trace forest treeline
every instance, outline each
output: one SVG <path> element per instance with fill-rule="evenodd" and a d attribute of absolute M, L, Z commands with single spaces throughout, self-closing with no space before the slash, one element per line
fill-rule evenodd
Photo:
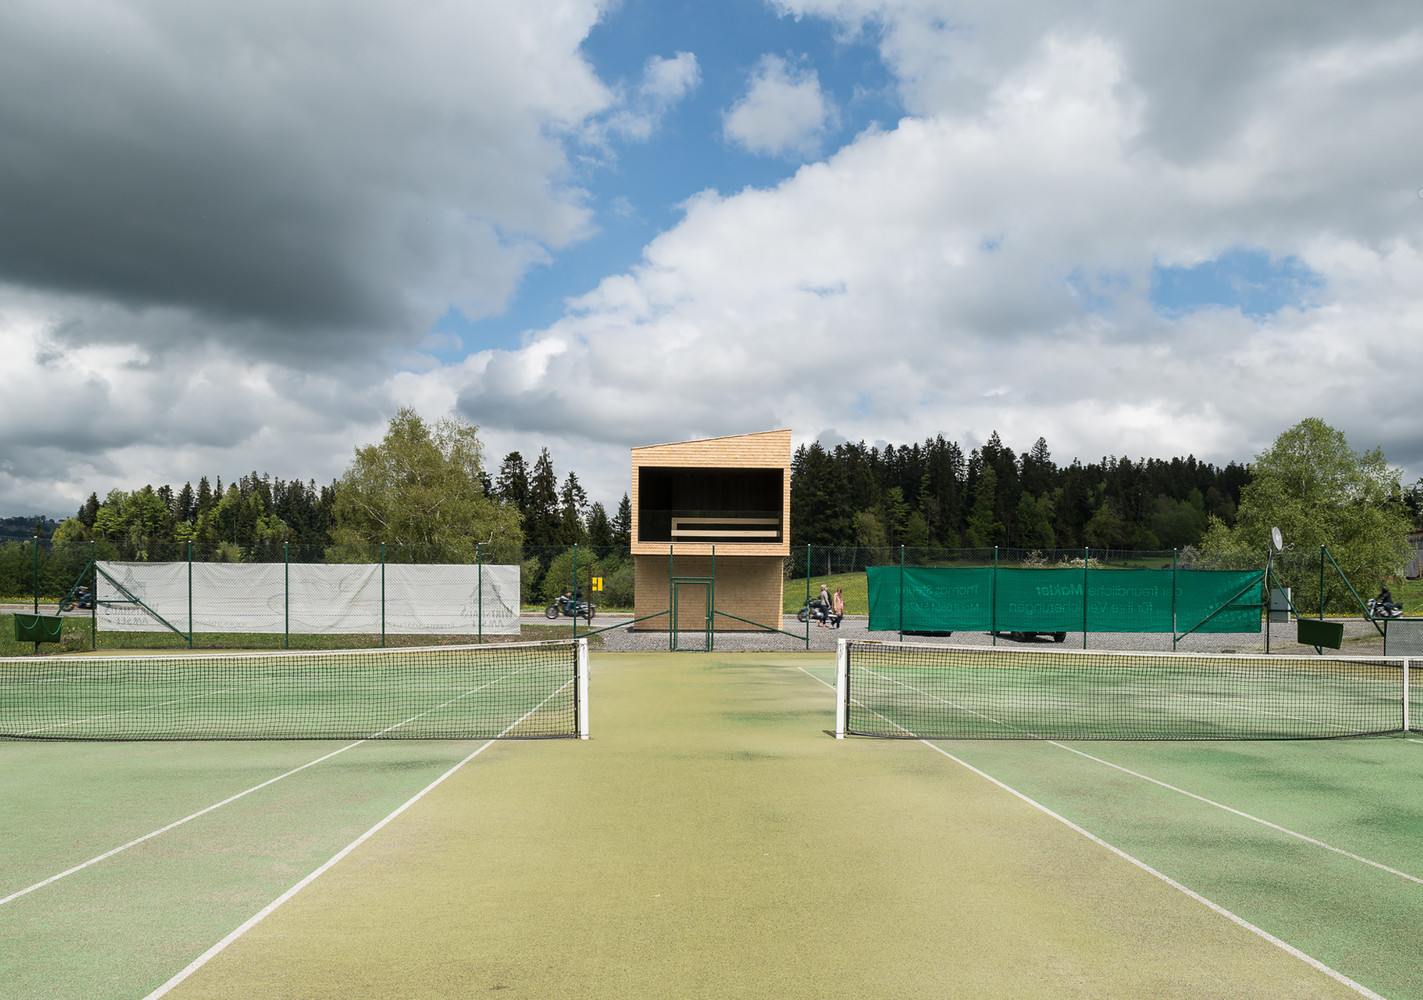
<path fill-rule="evenodd" d="M 1172 459 L 1111 457 L 1085 464 L 1078 460 L 1058 466 L 1041 436 L 1029 450 L 1017 455 L 995 432 L 983 446 L 968 451 L 939 435 L 919 444 L 880 447 L 846 443 L 827 448 L 818 443 L 798 448 L 792 462 L 791 537 L 792 545 L 975 548 L 998 546 L 1032 549 L 1092 548 L 1142 550 L 1178 549 L 1199 542 L 1211 516 L 1233 525 L 1242 487 L 1252 478 L 1247 467 L 1233 462 L 1221 468 L 1189 457 Z"/>
<path fill-rule="evenodd" d="M 1231 525 L 1249 469 L 1233 462 L 1221 468 L 1193 458 L 1113 458 L 1057 465 L 1042 437 L 1027 451 L 1017 454 L 994 433 L 985 445 L 968 450 L 940 435 L 916 444 L 880 447 L 857 443 L 801 446 L 792 457 L 791 536 L 792 545 L 847 546 L 1094 548 L 1157 550 L 1193 545 L 1203 536 L 1210 514 Z M 338 482 L 286 480 L 255 471 L 228 482 L 201 477 L 198 482 L 95 493 L 54 534 L 59 541 L 110 540 L 140 559 L 185 542 L 235 560 L 249 557 L 252 549 L 282 542 L 305 548 L 330 545 L 339 519 Z M 480 472 L 481 490 L 494 503 L 517 512 L 520 545 L 626 547 L 630 542 L 631 508 L 626 492 L 611 515 L 601 502 L 590 502 L 575 472 L 559 477 L 547 448 L 531 464 L 517 450 L 506 455 L 496 470 Z"/>
<path fill-rule="evenodd" d="M 250 557 L 253 551 L 282 543 L 303 549 L 331 546 L 343 516 L 337 500 L 340 481 L 319 485 L 314 481 L 285 480 L 254 471 L 224 485 L 221 477 L 184 483 L 181 487 L 147 485 L 131 491 L 113 488 L 102 499 L 94 492 L 72 517 L 58 524 L 41 522 L 57 542 L 109 541 L 132 558 L 173 558 L 167 554 L 191 541 L 205 559 L 217 555 L 235 562 Z M 602 503 L 591 503 L 574 472 L 560 480 L 546 448 L 531 466 L 518 451 L 506 455 L 494 478 L 480 474 L 482 492 L 497 504 L 518 512 L 519 537 L 497 539 L 527 546 L 562 546 L 588 544 L 602 547 L 627 546 L 631 523 L 631 507 L 626 493 L 611 519 Z M 32 537 L 37 518 L 12 517 L 15 539 Z"/>

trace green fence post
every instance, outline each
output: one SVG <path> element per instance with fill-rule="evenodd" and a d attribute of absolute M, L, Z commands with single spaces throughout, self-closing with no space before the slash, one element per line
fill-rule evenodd
<path fill-rule="evenodd" d="M 806 547 L 805 572 L 805 605 L 807 609 L 807 615 L 805 623 L 805 648 L 809 651 L 810 622 L 809 617 L 808 607 L 810 599 L 810 571 L 811 545 L 807 542 Z"/>
<path fill-rule="evenodd" d="M 192 543 L 190 538 L 187 544 L 187 555 L 188 571 L 187 575 L 188 593 L 188 623 L 189 627 L 188 638 L 188 649 L 193 649 L 194 626 L 193 613 L 193 576 Z"/>
<path fill-rule="evenodd" d="M 91 576 L 91 647 L 97 651 L 97 615 L 98 599 L 97 590 L 98 572 L 94 561 L 96 554 L 96 543 L 91 540 L 91 557 L 89 563 L 89 569 Z"/>
<path fill-rule="evenodd" d="M 991 645 L 995 646 L 998 633 L 996 617 L 998 559 L 999 547 L 994 545 L 992 581 L 990 600 L 990 623 Z"/>
<path fill-rule="evenodd" d="M 712 542 L 711 551 L 711 562 L 710 579 L 707 590 L 707 603 L 705 623 L 705 645 L 708 652 L 714 652 L 714 632 L 716 560 L 715 549 L 716 545 Z"/>
<path fill-rule="evenodd" d="M 383 541 L 380 548 L 381 566 L 381 575 L 380 579 L 381 585 L 381 647 L 385 648 L 386 642 L 386 545 Z"/>
<path fill-rule="evenodd" d="M 1323 620 L 1325 613 L 1325 546 L 1321 543 L 1320 550 L 1320 575 L 1319 598 L 1319 619 Z"/>
<path fill-rule="evenodd" d="M 289 649 L 290 623 L 290 576 L 289 543 L 284 540 L 284 649 Z"/>
<path fill-rule="evenodd" d="M 34 544 L 33 561 L 33 613 L 38 616 L 38 596 L 39 590 L 38 573 L 39 529 L 37 524 L 33 540 Z M 36 653 L 38 650 L 38 643 L 36 643 Z"/>
<path fill-rule="evenodd" d="M 1090 555 L 1090 546 L 1084 546 L 1084 565 L 1083 608 L 1083 634 L 1082 647 L 1085 651 L 1088 647 L 1088 607 Z"/>
<path fill-rule="evenodd" d="M 1172 579 L 1172 600 L 1171 605 L 1172 619 L 1173 653 L 1177 648 L 1177 591 L 1178 549 L 1173 548 Z"/>
<path fill-rule="evenodd" d="M 477 641 L 482 645 L 482 543 L 477 543 L 476 550 L 477 572 L 477 598 L 476 602 L 477 616 Z"/>
<path fill-rule="evenodd" d="M 899 607 L 899 640 L 903 642 L 904 634 L 903 626 L 905 594 L 905 548 L 902 543 L 900 554 Z"/>

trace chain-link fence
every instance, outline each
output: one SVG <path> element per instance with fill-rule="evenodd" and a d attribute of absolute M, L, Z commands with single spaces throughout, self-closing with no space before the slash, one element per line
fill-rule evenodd
<path fill-rule="evenodd" d="M 518 604 L 527 637 L 536 637 L 541 626 L 534 617 L 555 606 L 559 626 L 572 624 L 557 599 L 573 594 L 583 601 L 583 629 L 602 624 L 586 620 L 586 605 L 596 606 L 596 615 L 633 613 L 637 573 L 628 547 L 475 545 L 469 546 L 303 546 L 271 541 L 243 547 L 229 543 L 104 541 L 67 544 L 30 540 L 0 545 L 0 595 L 50 614 L 82 587 L 94 591 L 96 563 L 304 566 L 465 566 L 477 573 L 480 566 L 517 567 Z M 829 591 L 841 590 L 847 615 L 868 615 L 871 609 L 867 570 L 878 567 L 1023 570 L 1076 569 L 1098 573 L 1120 570 L 1157 570 L 1179 574 L 1207 570 L 1263 571 L 1269 565 L 1271 587 L 1289 588 L 1293 609 L 1299 615 L 1359 614 L 1362 597 L 1325 551 L 1266 553 L 1227 560 L 1207 557 L 1193 550 L 1127 551 L 1099 549 L 951 549 L 805 546 L 792 548 L 784 561 L 784 613 L 790 617 L 825 585 Z M 349 645 L 420 641 L 421 634 L 371 630 L 339 640 Z M 163 642 L 200 643 L 198 637 L 179 638 L 180 629 L 164 628 Z M 417 592 L 411 601 L 438 602 L 440 594 Z M 479 635 L 479 624 L 472 619 L 466 638 Z M 291 636 L 278 636 L 278 643 L 291 643 Z M 232 642 L 229 635 L 211 644 Z"/>

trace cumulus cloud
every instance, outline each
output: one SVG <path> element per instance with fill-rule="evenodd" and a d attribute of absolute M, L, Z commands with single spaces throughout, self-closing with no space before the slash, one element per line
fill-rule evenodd
<path fill-rule="evenodd" d="M 694 53 L 679 51 L 672 57 L 653 56 L 646 61 L 642 77 L 611 113 L 606 127 L 608 131 L 633 140 L 646 140 L 652 135 L 668 112 L 699 86 L 701 80 L 700 67 Z"/>
<path fill-rule="evenodd" d="M 333 477 L 399 404 L 436 416 L 454 407 L 478 424 L 491 456 L 546 447 L 603 500 L 625 491 L 628 446 L 776 427 L 898 444 L 938 432 L 972 446 L 995 430 L 1018 450 L 1043 435 L 1059 460 L 1118 455 L 1247 460 L 1303 416 L 1320 416 L 1418 477 L 1423 461 L 1404 349 L 1423 321 L 1423 135 L 1423 32 L 1414 2 L 1166 3 L 960 0 L 947 17 L 941 0 L 775 0 L 775 8 L 876 42 L 907 114 L 826 150 L 840 113 L 807 59 L 765 56 L 720 122 L 722 141 L 763 156 L 809 160 L 783 182 L 697 193 L 631 268 L 611 274 L 515 348 L 411 365 L 408 353 L 452 304 L 472 319 L 498 312 L 526 273 L 590 231 L 590 212 L 573 165 L 579 149 L 645 139 L 711 75 L 706 52 L 651 56 L 628 81 L 599 81 L 578 48 L 605 5 L 595 0 L 408 5 L 362 0 L 334 7 L 246 3 L 215 19 L 145 0 L 100 0 L 75 17 L 62 4 L 0 7 L 0 417 L 0 492 L 12 509 L 88 493 L 93 480 L 124 487 L 185 479 L 180 470 Z M 1288 261 L 1310 292 L 1249 313 L 1226 305 L 1158 311 L 1151 294 L 1161 268 L 1190 269 L 1242 259 Z"/>
<path fill-rule="evenodd" d="M 762 57 L 751 77 L 747 91 L 723 116 L 723 132 L 728 140 L 756 154 L 770 156 L 810 156 L 818 150 L 827 132 L 836 126 L 838 113 L 832 100 L 822 91 L 818 77 L 813 69 L 789 63 L 779 55 L 767 54 Z"/>
<path fill-rule="evenodd" d="M 474 418 L 497 425 L 573 426 L 591 441 L 626 444 L 785 426 L 834 429 L 847 437 L 908 442 L 938 431 L 972 445 L 995 431 L 1022 449 L 1044 434 L 1058 456 L 1189 454 L 1215 461 L 1247 460 L 1303 416 L 1318 415 L 1350 430 L 1357 447 L 1384 446 L 1393 461 L 1423 473 L 1423 446 L 1398 414 L 1410 377 L 1379 353 L 1423 313 L 1423 302 L 1404 276 L 1421 264 L 1416 207 L 1399 202 L 1399 185 L 1415 175 L 1419 141 L 1406 124 L 1422 109 L 1407 34 L 1376 47 L 1371 22 L 1356 28 L 1345 14 L 1240 76 L 1229 141 L 1215 135 L 1184 151 L 1159 135 L 1169 76 L 1143 64 L 1150 47 L 1106 24 L 1030 35 L 1022 14 L 985 19 L 1014 44 L 989 45 L 980 60 L 1000 59 L 974 100 L 926 81 L 954 76 L 957 45 L 908 51 L 926 12 L 908 3 L 884 37 L 922 111 L 889 130 L 870 132 L 773 189 L 700 196 L 629 274 L 610 277 L 522 351 L 492 354 L 469 378 L 460 405 Z M 1218 309 L 1161 316 L 1149 302 L 1153 268 L 1161 261 L 1204 260 L 1242 247 L 1297 260 L 1321 279 L 1308 305 L 1257 316 Z M 576 386 L 599 385 L 599 407 L 587 409 Z M 1306 81 L 1311 67 L 1334 67 L 1334 75 Z M 1237 19 L 1223 16 L 1215 30 L 1229 32 Z"/>

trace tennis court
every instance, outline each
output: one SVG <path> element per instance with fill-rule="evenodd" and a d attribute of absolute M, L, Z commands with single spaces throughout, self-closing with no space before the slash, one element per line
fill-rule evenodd
<path fill-rule="evenodd" d="M 0 741 L 0 855 L 0 981 L 14 998 L 515 996 L 644 997 L 1423 997 L 1423 849 L 1423 741 L 1404 735 L 1341 740 L 1171 742 L 834 739 L 836 662 L 830 653 L 657 654 L 592 654 L 589 740 L 275 740 L 152 742 Z"/>

